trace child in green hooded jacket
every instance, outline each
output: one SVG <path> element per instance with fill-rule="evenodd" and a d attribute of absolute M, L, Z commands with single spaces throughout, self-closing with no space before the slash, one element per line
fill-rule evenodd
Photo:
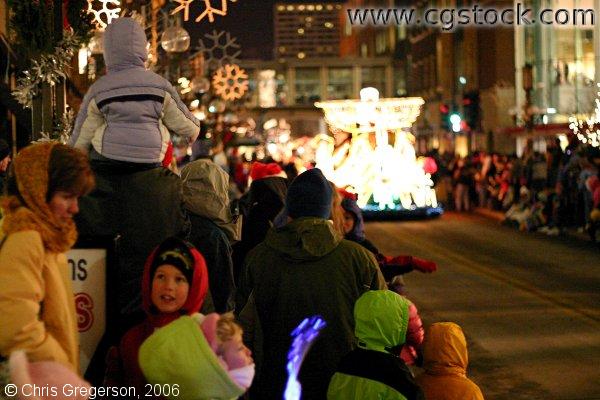
<path fill-rule="evenodd" d="M 402 400 L 424 400 L 423 394 L 406 365 L 398 355 L 405 341 L 409 315 L 409 302 L 398 294 L 388 290 L 376 290 L 366 292 L 357 300 L 354 309 L 355 333 L 359 346 L 343 358 L 328 386 L 327 400 L 357 400 L 361 399 Z"/>
<path fill-rule="evenodd" d="M 242 328 L 235 322 L 231 313 L 220 316 L 214 313 L 208 315 L 196 314 L 192 316 L 184 316 L 157 330 L 142 344 L 139 354 L 140 366 L 148 382 L 170 388 L 170 393 L 162 393 L 169 399 L 204 400 L 210 399 L 219 400 L 235 399 L 244 394 L 251 384 L 254 376 L 254 363 L 250 352 L 242 342 Z"/>

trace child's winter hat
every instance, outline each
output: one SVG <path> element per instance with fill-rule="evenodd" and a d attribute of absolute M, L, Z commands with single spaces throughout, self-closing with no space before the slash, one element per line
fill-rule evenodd
<path fill-rule="evenodd" d="M 211 399 L 236 399 L 244 393 L 245 389 L 237 385 L 219 362 L 218 358 L 197 322 L 192 317 L 183 316 L 163 327 L 156 330 L 141 346 L 139 352 L 139 365 L 147 381 L 152 384 L 165 384 L 169 385 L 178 384 L 180 390 L 177 396 L 173 393 L 167 398 L 192 400 Z"/>
<path fill-rule="evenodd" d="M 355 335 L 358 341 L 358 346 L 364 349 L 386 352 L 394 354 L 397 348 L 405 342 L 406 335 L 409 317 L 409 302 L 400 295 L 389 290 L 371 290 L 364 293 L 356 302 L 354 307 L 355 329 Z"/>
<path fill-rule="evenodd" d="M 364 222 L 361 210 L 357 203 L 357 195 L 346 191 L 342 189 L 338 190 L 338 192 L 342 197 L 341 207 L 347 212 L 351 213 L 354 217 L 355 224 L 351 232 L 347 233 L 345 236 L 347 239 L 355 241 L 361 241 L 365 240 L 364 226 Z"/>
<path fill-rule="evenodd" d="M 150 273 L 151 280 L 153 278 L 157 268 L 162 265 L 168 264 L 172 265 L 181 271 L 190 285 L 192 283 L 194 271 L 194 262 L 193 257 L 190 253 L 189 248 L 184 241 L 176 238 L 170 238 L 161 244 L 156 254 Z"/>
<path fill-rule="evenodd" d="M 296 177 L 289 187 L 286 197 L 286 208 L 289 216 L 293 218 L 306 217 L 315 217 L 328 219 L 331 213 L 333 189 L 319 168 L 314 168 L 304 172 Z"/>
<path fill-rule="evenodd" d="M 250 178 L 254 181 L 265 178 L 270 177 L 280 177 L 287 178 L 287 175 L 277 163 L 269 163 L 267 164 L 259 162 L 253 162 L 251 166 L 250 173 Z"/>

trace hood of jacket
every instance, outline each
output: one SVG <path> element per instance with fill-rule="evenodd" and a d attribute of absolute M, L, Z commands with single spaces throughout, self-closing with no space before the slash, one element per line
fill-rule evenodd
<path fill-rule="evenodd" d="M 104 50 L 103 54 L 108 73 L 116 72 L 122 70 L 137 67 L 145 68 L 145 62 L 147 59 L 147 40 L 143 29 L 139 23 L 131 18 L 117 18 L 110 23 L 105 30 L 103 39 L 104 43 Z"/>
<path fill-rule="evenodd" d="M 211 220 L 225 232 L 231 242 L 237 241 L 241 239 L 241 234 L 242 222 L 241 218 L 234 218 L 230 210 L 229 191 L 229 176 L 225 171 L 212 161 L 207 159 L 199 159 L 188 164 L 181 170 L 181 176 L 183 183 L 183 198 L 184 204 L 187 210 L 195 214 Z"/>
<path fill-rule="evenodd" d="M 280 253 L 285 258 L 297 262 L 318 260 L 331 252 L 339 245 L 342 238 L 335 230 L 331 221 L 319 218 L 311 217 L 302 217 L 292 221 L 280 228 L 274 229 L 270 229 L 265 239 L 266 245 Z"/>
<path fill-rule="evenodd" d="M 285 178 L 272 176 L 253 181 L 250 187 L 248 200 L 250 207 L 258 206 L 270 208 L 277 208 L 276 215 L 285 204 L 285 198 L 287 191 L 287 181 Z"/>
<path fill-rule="evenodd" d="M 357 300 L 354 307 L 355 329 L 355 335 L 358 341 L 358 346 L 364 349 L 395 354 L 399 354 L 399 346 L 405 343 L 407 329 L 409 318 L 409 302 L 403 297 L 389 290 L 373 290 L 365 293 Z"/>
<path fill-rule="evenodd" d="M 178 384 L 180 391 L 179 396 L 183 399 L 193 400 L 210 399 L 236 399 L 246 391 L 242 388 L 237 386 L 220 363 L 217 357 L 203 333 L 197 321 L 188 316 L 184 316 L 155 331 L 140 347 L 139 358 L 140 367 L 147 381 L 152 384 L 165 384 L 169 385 Z"/>
<path fill-rule="evenodd" d="M 207 268 L 204 258 L 198 250 L 190 244 L 178 238 L 169 238 L 155 248 L 148 258 L 144 267 L 142 286 L 142 307 L 151 323 L 154 327 L 159 327 L 163 326 L 185 314 L 190 315 L 199 312 L 208 291 L 208 284 L 209 280 Z M 151 273 L 155 259 L 159 255 L 165 250 L 173 246 L 177 246 L 185 250 L 194 262 L 194 270 L 192 280 L 189 284 L 188 296 L 182 308 L 176 312 L 167 314 L 159 312 L 152 303 L 151 298 L 152 278 Z"/>
<path fill-rule="evenodd" d="M 466 340 L 462 330 L 457 324 L 449 322 L 433 323 L 426 333 L 423 348 L 423 352 L 424 368 L 428 374 L 435 375 L 453 375 L 466 376 L 466 371 L 468 364 L 468 356 Z"/>
<path fill-rule="evenodd" d="M 346 211 L 353 214 L 355 223 L 353 229 L 348 233 L 344 236 L 349 240 L 360 242 L 365 240 L 364 223 L 361 209 L 358 205 L 355 200 L 348 198 L 343 198 L 341 204 L 342 208 Z"/>

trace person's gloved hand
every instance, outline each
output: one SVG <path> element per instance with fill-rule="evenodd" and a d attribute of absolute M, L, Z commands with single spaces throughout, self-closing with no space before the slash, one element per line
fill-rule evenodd
<path fill-rule="evenodd" d="M 412 257 L 411 264 L 414 269 L 424 273 L 429 273 L 434 272 L 437 270 L 437 266 L 434 262 L 422 259 L 416 257 Z"/>

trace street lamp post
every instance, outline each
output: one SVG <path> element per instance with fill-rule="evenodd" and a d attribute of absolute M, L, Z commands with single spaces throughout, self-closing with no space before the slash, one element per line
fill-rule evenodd
<path fill-rule="evenodd" d="M 522 68 L 522 85 L 524 90 L 526 94 L 525 103 L 523 107 L 524 109 L 523 117 L 527 130 L 530 131 L 533 129 L 533 115 L 531 111 L 532 106 L 531 93 L 533 89 L 533 67 L 530 63 L 526 63 Z"/>

